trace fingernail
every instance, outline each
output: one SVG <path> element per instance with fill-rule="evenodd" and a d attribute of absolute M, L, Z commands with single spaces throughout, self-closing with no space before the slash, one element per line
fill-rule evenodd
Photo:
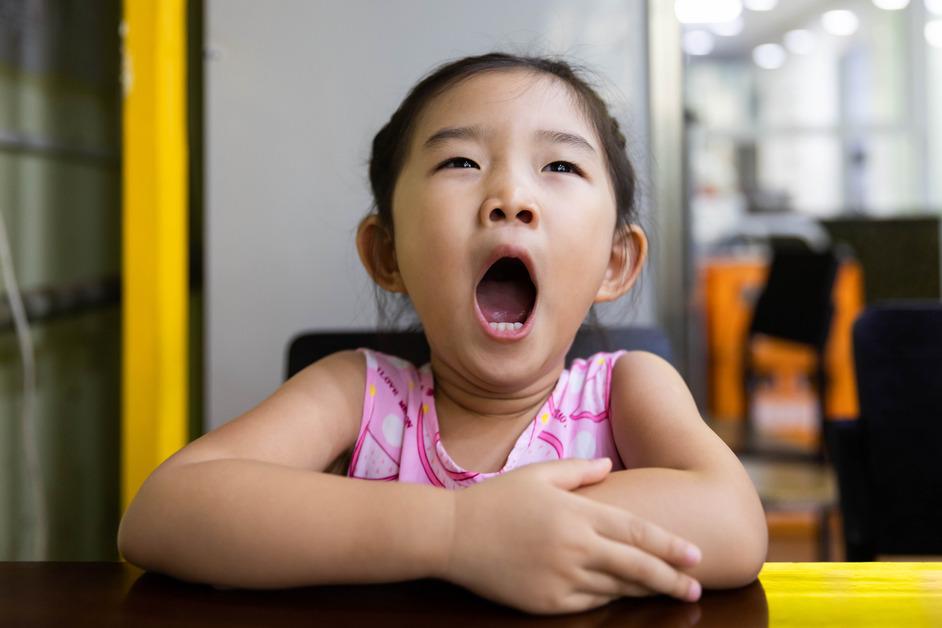
<path fill-rule="evenodd" d="M 697 601 L 700 596 L 702 591 L 701 586 L 696 580 L 693 580 L 689 588 L 688 595 L 688 601 Z"/>
<path fill-rule="evenodd" d="M 693 545 L 688 545 L 686 551 L 686 557 L 689 562 L 697 563 L 701 560 L 702 556 L 699 548 Z"/>

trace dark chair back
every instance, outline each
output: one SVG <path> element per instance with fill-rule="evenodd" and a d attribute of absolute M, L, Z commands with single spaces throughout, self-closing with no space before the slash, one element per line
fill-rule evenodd
<path fill-rule="evenodd" d="M 368 331 L 320 331 L 302 333 L 294 337 L 289 345 L 286 374 L 289 378 L 308 365 L 332 353 L 343 350 L 364 347 L 403 358 L 418 366 L 429 362 L 429 348 L 424 333 L 419 331 L 384 332 Z M 656 354 L 669 361 L 673 360 L 670 344 L 663 330 L 657 327 L 622 327 L 606 328 L 600 331 L 584 326 L 579 330 L 566 359 L 567 366 L 575 358 L 586 357 L 600 351 L 612 351 L 620 349 L 645 350 Z"/>
<path fill-rule="evenodd" d="M 834 422 L 828 435 L 828 445 L 837 470 L 849 560 L 871 560 L 878 554 L 919 555 L 942 555 L 942 364 L 942 301 L 926 302 L 891 302 L 867 308 L 854 325 L 853 337 L 860 416 L 858 421 Z"/>
<path fill-rule="evenodd" d="M 761 334 L 810 345 L 822 350 L 826 343 L 833 313 L 832 293 L 839 262 L 833 250 L 818 252 L 798 247 L 776 247 L 774 251 L 767 279 L 755 305 L 749 329 L 750 335 Z"/>

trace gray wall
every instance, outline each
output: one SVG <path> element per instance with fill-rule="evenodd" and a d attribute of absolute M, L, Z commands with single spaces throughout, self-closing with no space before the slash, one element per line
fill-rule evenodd
<path fill-rule="evenodd" d="M 377 320 L 371 284 L 358 259 L 354 243 L 356 223 L 371 208 L 366 166 L 371 141 L 416 80 L 444 60 L 497 49 L 528 53 L 563 53 L 597 71 L 606 81 L 603 91 L 627 135 L 643 181 L 648 181 L 647 146 L 646 26 L 643 0 L 599 0 L 583 2 L 540 0 L 445 2 L 433 0 L 284 0 L 264 3 L 253 0 L 208 0 L 206 7 L 206 417 L 211 429 L 251 408 L 275 390 L 283 378 L 285 348 L 291 336 L 304 329 L 373 328 Z M 640 296 L 599 308 L 602 323 L 654 321 L 653 282 L 644 281 Z"/>

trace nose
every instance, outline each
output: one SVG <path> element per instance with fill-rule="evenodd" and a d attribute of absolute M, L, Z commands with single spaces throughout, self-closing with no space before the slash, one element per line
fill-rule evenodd
<path fill-rule="evenodd" d="M 538 207 L 529 188 L 522 182 L 508 173 L 504 173 L 495 184 L 490 188 L 492 192 L 482 204 L 479 213 L 480 221 L 483 226 L 491 226 L 506 222 L 510 224 L 514 224 L 519 221 L 525 224 L 535 224 L 538 218 Z"/>

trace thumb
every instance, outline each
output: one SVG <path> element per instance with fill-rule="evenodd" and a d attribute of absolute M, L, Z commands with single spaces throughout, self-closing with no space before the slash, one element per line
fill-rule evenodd
<path fill-rule="evenodd" d="M 605 478 L 611 470 L 612 462 L 609 457 L 589 460 L 579 459 L 567 459 L 547 466 L 548 479 L 553 485 L 566 490 L 573 490 L 585 485 L 597 483 Z"/>

